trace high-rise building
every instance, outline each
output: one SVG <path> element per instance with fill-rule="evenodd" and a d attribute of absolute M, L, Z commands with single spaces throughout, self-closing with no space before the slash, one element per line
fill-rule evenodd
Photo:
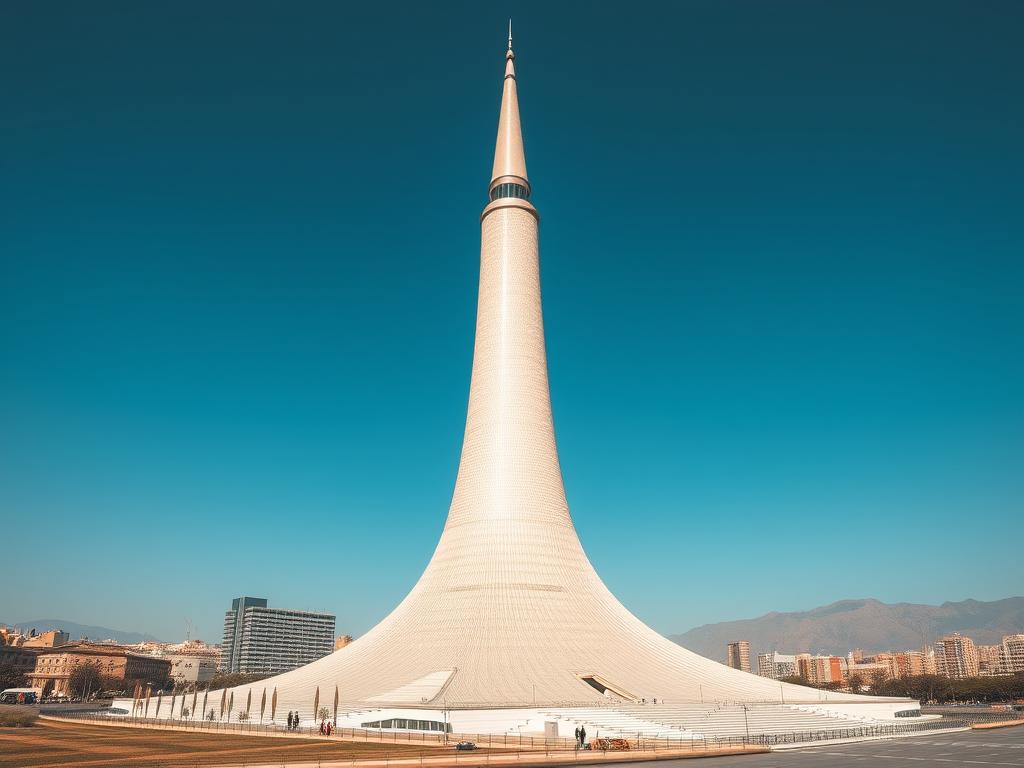
<path fill-rule="evenodd" d="M 977 645 L 976 647 L 978 662 L 978 674 L 982 676 L 995 676 L 1003 674 L 1002 654 L 1003 650 L 1002 644 L 996 644 L 994 645 Z"/>
<path fill-rule="evenodd" d="M 958 632 L 944 637 L 935 644 L 935 649 L 937 673 L 951 678 L 977 677 L 979 673 L 979 661 L 976 646 L 971 638 L 962 636 Z"/>
<path fill-rule="evenodd" d="M 223 646 L 221 656 L 222 669 L 228 672 L 254 674 L 274 674 L 291 670 L 326 656 L 334 650 L 335 617 L 330 614 L 284 609 L 269 608 L 266 598 L 239 597 L 233 600 L 231 609 L 225 613 Z"/>
<path fill-rule="evenodd" d="M 1001 645 L 1001 668 L 1004 674 L 1012 674 L 1024 672 L 1024 634 L 1013 634 L 1015 635 L 1004 636 Z"/>
<path fill-rule="evenodd" d="M 751 671 L 750 664 L 750 645 L 748 641 L 742 640 L 728 643 L 727 652 L 727 663 L 729 667 L 749 673 Z"/>
<path fill-rule="evenodd" d="M 758 675 L 777 680 L 799 676 L 799 669 L 796 656 L 774 652 L 758 654 L 757 658 L 758 670 Z"/>
<path fill-rule="evenodd" d="M 894 665 L 892 677 L 898 678 L 922 675 L 927 673 L 927 660 L 925 651 L 905 651 L 892 654 Z"/>
<path fill-rule="evenodd" d="M 817 685 L 828 683 L 839 683 L 846 677 L 847 669 L 847 660 L 837 656 L 823 655 L 799 654 L 797 658 L 798 674 L 812 684 Z"/>

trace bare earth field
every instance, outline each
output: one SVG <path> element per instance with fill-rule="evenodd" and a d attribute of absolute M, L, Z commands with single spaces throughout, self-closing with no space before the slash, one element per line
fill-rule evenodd
<path fill-rule="evenodd" d="M 206 765 L 296 763 L 391 756 L 398 757 L 418 756 L 426 750 L 415 745 L 361 743 L 299 738 L 282 738 L 126 728 L 45 720 L 39 720 L 36 726 L 29 728 L 0 728 L 0 768 L 64 768 L 68 766 L 86 766 L 90 768 L 155 768 L 159 767 L 192 768 Z"/>

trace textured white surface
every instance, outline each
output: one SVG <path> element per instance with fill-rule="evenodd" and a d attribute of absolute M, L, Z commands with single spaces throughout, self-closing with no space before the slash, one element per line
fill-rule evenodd
<path fill-rule="evenodd" d="M 252 686 L 254 697 L 277 688 L 280 713 L 298 709 L 308 721 L 318 685 L 322 701 L 330 701 L 337 685 L 343 702 L 403 705 L 443 706 L 484 709 L 489 705 L 550 706 L 604 702 L 608 699 L 580 678 L 589 674 L 634 697 L 678 704 L 721 701 L 802 702 L 880 702 L 878 698 L 848 696 L 789 685 L 735 670 L 687 651 L 657 634 L 629 613 L 602 583 L 583 551 L 568 510 L 556 446 L 548 385 L 538 257 L 538 220 L 529 202 L 501 199 L 489 205 L 482 220 L 479 295 L 473 367 L 464 443 L 454 494 L 444 531 L 424 574 L 401 604 L 372 630 L 342 650 L 306 666 Z M 525 170 L 519 124 L 514 78 L 506 77 L 494 174 Z M 245 686 L 235 700 L 245 700 Z"/>

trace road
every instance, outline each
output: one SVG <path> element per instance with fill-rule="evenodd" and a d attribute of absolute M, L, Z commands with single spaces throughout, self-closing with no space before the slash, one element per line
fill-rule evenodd
<path fill-rule="evenodd" d="M 846 744 L 824 745 L 760 755 L 709 758 L 705 760 L 677 760 L 630 764 L 630 768 L 648 767 L 653 768 L 694 768 L 698 764 L 707 764 L 709 768 L 814 768 L 820 766 L 831 768 L 862 768 L 880 766 L 891 768 L 930 766 L 976 768 L 987 766 L 1016 767 L 1024 768 L 1024 726 L 1002 729 L 968 731 Z"/>

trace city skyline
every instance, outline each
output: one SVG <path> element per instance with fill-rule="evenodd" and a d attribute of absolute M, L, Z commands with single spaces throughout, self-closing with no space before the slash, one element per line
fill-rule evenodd
<path fill-rule="evenodd" d="M 767 12 L 750 5 L 743 29 L 728 11 L 683 4 L 662 24 L 524 10 L 517 37 L 528 75 L 521 96 L 545 223 L 543 272 L 554 406 L 567 491 L 583 544 L 614 594 L 663 634 L 704 623 L 865 595 L 922 603 L 1020 594 L 1020 577 L 992 565 L 1011 561 L 1021 532 L 1021 310 L 1014 298 L 1024 282 L 1012 179 L 1024 156 L 1012 138 L 1022 123 L 1021 105 L 974 92 L 976 78 L 995 78 L 1011 93 L 1020 75 L 997 66 L 1013 54 L 1005 27 L 948 6 L 924 19 L 932 45 L 976 34 L 970 56 L 923 69 L 896 39 L 856 46 L 872 15 L 795 5 Z M 360 635 L 398 602 L 427 561 L 448 509 L 465 413 L 477 274 L 474 220 L 494 129 L 493 42 L 478 29 L 503 29 L 501 17 L 482 11 L 394 20 L 371 15 L 327 36 L 313 11 L 283 21 L 265 7 L 237 20 L 216 9 L 192 35 L 188 68 L 171 55 L 194 7 L 93 19 L 126 31 L 106 58 L 90 59 L 69 12 L 49 37 L 78 74 L 42 67 L 20 82 L 2 159 L 19 193 L 0 192 L 10 250 L 0 261 L 4 289 L 2 419 L 9 427 L 0 469 L 0 502 L 15 538 L 32 542 L 41 567 L 0 602 L 0 619 L 15 621 L 46 614 L 172 637 L 187 616 L 213 642 L 225 594 L 261 594 L 277 604 L 338 615 L 338 631 Z M 835 57 L 817 73 L 778 52 L 813 58 L 826 42 L 801 35 L 816 24 L 831 30 Z M 91 566 L 125 559 L 168 566 L 115 582 Z M 791 604 L 767 606 L 752 587 L 768 568 Z M 240 34 L 243 65 L 218 57 L 218 35 L 230 26 Z M 951 109 L 925 87 L 936 76 L 978 110 Z M 431 209 L 396 229 L 393 211 L 421 193 Z M 835 574 L 836 545 L 842 558 L 870 555 L 872 569 Z M 25 73 L 28 44 L 14 42 L 0 54 Z M 29 42 L 41 21 L 27 8 L 16 19 Z M 905 9 L 885 17 L 896 30 L 923 22 Z M 921 552 L 953 567 L 920 574 Z M 621 48 L 596 60 L 593 41 L 612 39 Z M 699 577 L 710 589 L 678 599 L 680 588 Z M 140 98 L 129 106 L 111 99 L 135 86 Z M 723 551 L 735 553 L 738 567 L 721 568 Z M 829 547 L 799 536 L 820 531 Z M 804 26 L 785 28 L 786 10 Z"/>

